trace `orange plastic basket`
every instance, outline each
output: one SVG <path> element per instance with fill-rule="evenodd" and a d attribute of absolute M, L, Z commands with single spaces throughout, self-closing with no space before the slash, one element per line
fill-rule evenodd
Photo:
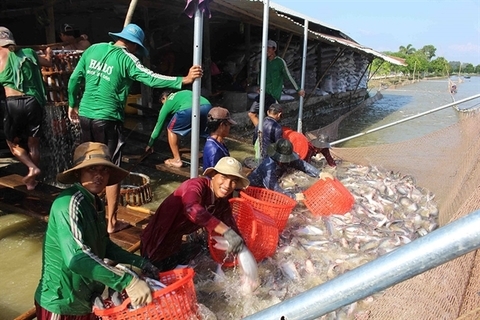
<path fill-rule="evenodd" d="M 241 235 L 244 240 L 247 247 L 251 252 L 257 261 L 261 261 L 265 258 L 274 254 L 278 244 L 278 230 L 274 220 L 270 217 L 254 209 L 245 199 L 239 198 L 233 198 L 229 200 L 232 207 L 232 212 Z M 209 250 L 213 259 L 227 267 L 235 265 L 237 263 L 231 255 L 227 256 L 225 251 L 214 248 L 215 242 L 213 236 L 219 235 L 213 231 L 209 236 Z"/>
<path fill-rule="evenodd" d="M 283 131 L 283 138 L 288 140 L 292 143 L 293 147 L 293 151 L 297 153 L 301 159 L 305 160 L 307 157 L 310 151 L 310 147 L 308 139 L 301 133 L 293 130 L 287 127 L 282 127 Z"/>
<path fill-rule="evenodd" d="M 276 225 L 279 232 L 283 231 L 286 225 L 289 215 L 297 204 L 297 201 L 281 193 L 264 188 L 254 187 L 251 186 L 240 192 L 240 198 L 247 200 L 254 209 L 274 219 Z"/>
<path fill-rule="evenodd" d="M 121 305 L 102 310 L 94 307 L 94 312 L 96 316 L 103 320 L 122 320 L 127 319 L 131 320 L 135 319 L 139 320 L 150 319 L 154 320 L 159 319 L 169 320 L 170 319 L 183 319 L 187 320 L 202 319 L 199 315 L 195 290 L 193 280 L 194 270 L 190 268 L 182 268 L 160 273 L 159 278 L 160 282 L 164 283 L 168 287 L 153 292 L 153 301 L 146 306 L 135 309 L 129 309 L 130 300 L 128 297 Z"/>
<path fill-rule="evenodd" d="M 341 182 L 336 179 L 327 178 L 326 180 L 321 179 L 319 180 L 304 192 L 305 199 L 304 203 L 314 216 L 337 214 L 344 214 L 350 211 L 355 201 L 352 195 Z"/>

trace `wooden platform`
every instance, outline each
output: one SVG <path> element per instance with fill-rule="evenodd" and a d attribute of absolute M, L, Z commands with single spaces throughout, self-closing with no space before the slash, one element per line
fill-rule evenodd
<path fill-rule="evenodd" d="M 61 190 L 57 188 L 41 183 L 39 183 L 34 190 L 27 190 L 27 189 L 22 180 L 23 177 L 17 174 L 12 174 L 10 175 L 4 176 L 0 178 L 0 185 L 6 187 L 14 189 L 19 191 L 23 193 L 27 193 L 30 196 L 37 197 L 44 200 L 49 200 L 53 201 L 60 192 Z"/>
<path fill-rule="evenodd" d="M 27 190 L 22 181 L 22 176 L 15 174 L 0 177 L 0 209 L 24 214 L 38 219 L 44 221 L 48 221 L 51 205 L 54 200 L 63 189 L 40 183 L 36 186 L 35 190 Z M 111 239 L 117 244 L 126 249 L 138 243 L 141 231 L 145 228 L 153 212 L 145 208 L 139 207 L 127 207 L 119 206 L 117 218 L 130 224 L 132 226 L 110 235 Z"/>
<path fill-rule="evenodd" d="M 154 166 L 157 168 L 155 169 L 165 172 L 173 173 L 187 178 L 190 178 L 190 166 L 184 166 L 180 168 L 178 168 L 165 165 L 167 164 L 161 163 Z"/>
<path fill-rule="evenodd" d="M 182 159 L 183 158 L 190 160 L 192 159 L 191 153 L 191 149 L 187 148 L 180 148 L 179 151 Z M 203 153 L 201 152 L 198 153 L 198 157 L 200 160 L 203 156 Z"/>

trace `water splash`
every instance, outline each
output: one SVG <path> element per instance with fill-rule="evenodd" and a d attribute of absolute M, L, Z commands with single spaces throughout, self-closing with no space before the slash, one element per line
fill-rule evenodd
<path fill-rule="evenodd" d="M 59 184 L 56 180 L 56 175 L 61 172 L 71 167 L 73 151 L 80 141 L 80 129 L 78 125 L 74 125 L 69 121 L 67 111 L 68 106 L 64 105 L 60 106 L 59 105 L 47 104 L 45 107 L 45 114 L 43 124 L 43 135 L 40 146 L 41 158 L 40 166 L 42 171 L 42 182 L 50 185 L 59 186 Z"/>

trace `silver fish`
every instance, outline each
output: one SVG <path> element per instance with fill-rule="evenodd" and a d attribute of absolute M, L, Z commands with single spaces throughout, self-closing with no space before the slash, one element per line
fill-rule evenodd
<path fill-rule="evenodd" d="M 237 257 L 239 265 L 243 272 L 243 286 L 244 291 L 251 292 L 256 288 L 259 284 L 258 268 L 257 263 L 252 253 L 248 249 L 244 244 L 242 249 L 239 253 Z"/>

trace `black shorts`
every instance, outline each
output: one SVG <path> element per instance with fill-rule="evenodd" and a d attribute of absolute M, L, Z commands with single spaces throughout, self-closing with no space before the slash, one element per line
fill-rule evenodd
<path fill-rule="evenodd" d="M 265 101 L 264 107 L 265 105 L 265 116 L 267 113 L 267 111 L 271 105 L 277 103 L 276 99 L 272 96 L 271 95 L 266 93 L 264 103 Z M 258 95 L 254 100 L 254 101 L 250 107 L 247 111 L 251 113 L 259 114 L 259 109 L 260 105 L 259 103 L 260 95 Z"/>
<path fill-rule="evenodd" d="M 14 141 L 15 138 L 20 138 L 20 140 L 26 139 L 29 137 L 40 137 L 41 133 L 41 128 L 44 112 L 43 108 L 33 96 L 12 96 L 6 98 L 6 103 L 2 105 L 4 109 L 3 111 L 4 131 L 6 140 L 10 141 Z"/>
<path fill-rule="evenodd" d="M 108 146 L 112 162 L 118 166 L 121 166 L 122 149 L 125 142 L 123 135 L 123 123 L 120 121 L 96 120 L 80 116 L 81 136 L 82 143 L 85 142 L 96 142 L 103 143 Z"/>

